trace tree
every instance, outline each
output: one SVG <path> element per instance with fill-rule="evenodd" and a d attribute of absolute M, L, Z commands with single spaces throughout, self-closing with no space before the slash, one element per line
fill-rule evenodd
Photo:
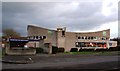
<path fill-rule="evenodd" d="M 20 33 L 17 32 L 13 29 L 3 29 L 2 32 L 3 32 L 3 36 L 6 37 L 20 37 Z"/>

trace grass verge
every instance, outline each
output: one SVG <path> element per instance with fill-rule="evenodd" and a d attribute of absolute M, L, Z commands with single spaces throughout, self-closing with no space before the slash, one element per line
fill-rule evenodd
<path fill-rule="evenodd" d="M 120 51 L 103 51 L 99 52 L 93 51 L 83 51 L 79 52 L 64 52 L 64 54 L 74 54 L 87 55 L 95 54 L 96 55 L 119 55 Z"/>

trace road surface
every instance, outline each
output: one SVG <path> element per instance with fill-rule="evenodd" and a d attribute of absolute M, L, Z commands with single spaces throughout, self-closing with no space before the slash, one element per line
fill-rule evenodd
<path fill-rule="evenodd" d="M 11 60 L 13 57 L 13 61 L 15 59 L 19 59 L 19 57 L 20 57 L 20 59 L 24 58 L 23 59 L 26 57 L 26 58 L 31 57 L 34 61 L 34 63 L 28 64 L 14 64 L 2 63 L 2 66 L 3 70 L 8 69 L 16 69 L 14 70 L 23 69 L 31 69 L 29 70 L 36 69 L 97 69 L 108 70 L 115 69 L 119 69 L 119 60 L 120 56 L 117 55 L 103 56 L 87 55 L 89 56 L 73 55 L 39 55 L 35 56 L 22 56 L 21 57 L 20 56 L 16 57 L 15 56 L 11 56 Z"/>

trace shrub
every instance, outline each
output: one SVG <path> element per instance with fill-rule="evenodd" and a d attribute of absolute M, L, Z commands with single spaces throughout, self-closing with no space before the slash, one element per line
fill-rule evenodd
<path fill-rule="evenodd" d="M 94 51 L 94 49 L 82 49 L 82 51 L 87 51 L 85 52 L 90 51 Z"/>
<path fill-rule="evenodd" d="M 44 49 L 43 51 L 43 48 L 36 48 L 36 53 L 43 53 Z"/>
<path fill-rule="evenodd" d="M 58 48 L 58 52 L 64 52 L 66 50 L 63 48 Z"/>
<path fill-rule="evenodd" d="M 120 46 L 117 46 L 118 50 L 119 52 L 120 50 Z"/>
<path fill-rule="evenodd" d="M 52 54 L 56 54 L 58 51 L 58 47 L 54 46 L 52 46 Z"/>
<path fill-rule="evenodd" d="M 78 48 L 71 48 L 70 52 L 78 52 Z"/>
<path fill-rule="evenodd" d="M 80 53 L 82 50 L 82 48 L 80 48 L 79 51 Z"/>
<path fill-rule="evenodd" d="M 111 47 L 110 46 L 109 51 L 118 51 L 119 49 L 119 47 Z"/>
<path fill-rule="evenodd" d="M 96 49 L 95 51 L 101 52 L 106 51 L 108 51 L 108 49 Z"/>

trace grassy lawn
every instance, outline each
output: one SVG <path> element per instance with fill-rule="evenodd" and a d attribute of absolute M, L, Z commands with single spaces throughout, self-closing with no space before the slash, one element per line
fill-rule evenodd
<path fill-rule="evenodd" d="M 88 55 L 94 54 L 97 55 L 111 55 L 116 54 L 117 56 L 120 52 L 120 51 L 103 51 L 99 52 L 91 51 L 82 51 L 80 52 L 64 52 L 64 54 L 75 54 Z"/>
<path fill-rule="evenodd" d="M 120 55 L 120 51 L 81 51 L 79 52 L 64 52 L 61 54 L 74 54 L 87 55 Z M 0 58 L 4 57 L 5 55 L 5 50 L 3 49 L 4 50 L 0 49 Z"/>

